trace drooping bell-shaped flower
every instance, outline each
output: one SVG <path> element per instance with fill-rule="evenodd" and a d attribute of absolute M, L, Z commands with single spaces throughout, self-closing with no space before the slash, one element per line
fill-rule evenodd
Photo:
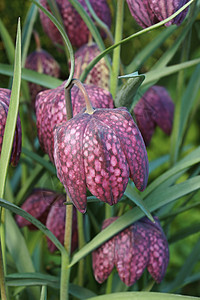
<path fill-rule="evenodd" d="M 64 26 L 68 36 L 72 45 L 76 47 L 80 47 L 88 42 L 89 34 L 89 30 L 87 26 L 79 14 L 73 6 L 68 0 L 56 0 L 56 3 L 63 21 Z M 109 7 L 106 0 L 90 0 L 90 3 L 97 16 L 109 27 L 111 26 L 111 15 Z M 44 30 L 50 38 L 54 43 L 62 43 L 62 39 L 61 35 L 56 27 L 48 17 L 40 10 L 40 19 Z M 91 16 L 87 6 L 85 0 L 77 0 L 82 6 L 87 13 Z M 48 0 L 40 0 L 41 4 L 47 9 L 50 10 L 48 4 Z M 102 36 L 105 37 L 105 33 L 102 33 Z"/>
<path fill-rule="evenodd" d="M 154 217 L 155 223 L 144 217 L 125 229 L 103 244 L 92 253 L 93 269 L 95 278 L 99 283 L 103 283 L 109 276 L 115 266 L 118 272 L 120 279 L 128 286 L 132 285 L 141 277 L 146 267 L 156 283 L 160 283 L 163 280 L 167 267 L 169 259 L 169 252 L 167 240 L 157 217 Z M 103 230 L 118 218 L 114 217 L 104 221 L 102 228 Z"/>
<path fill-rule="evenodd" d="M 131 13 L 134 18 L 139 25 L 144 28 L 148 27 L 157 23 L 169 17 L 177 11 L 186 4 L 189 0 L 135 0 L 127 0 L 128 5 Z M 173 19 L 165 24 L 165 26 L 170 26 L 171 24 L 175 24 L 180 25 L 184 19 L 188 11 L 188 8 L 184 10 L 178 15 Z"/>
<path fill-rule="evenodd" d="M 22 205 L 21 208 L 28 212 L 34 217 L 44 224 L 57 238 L 64 245 L 65 220 L 66 214 L 66 209 L 64 204 L 65 200 L 65 195 L 57 193 L 51 190 L 47 189 L 42 189 L 36 188 L 31 194 L 25 201 Z M 77 223 L 77 218 L 76 211 L 74 208 L 73 213 L 72 240 L 72 244 L 71 251 L 73 252 L 77 247 L 78 242 Z M 37 228 L 31 223 L 19 215 L 16 215 L 16 221 L 19 227 L 27 226 L 31 230 L 37 230 Z M 48 248 L 50 252 L 56 251 L 56 247 L 47 237 Z"/>
<path fill-rule="evenodd" d="M 146 149 L 141 135 L 129 112 L 126 108 L 106 109 L 90 109 L 77 115 L 72 119 L 59 125 L 55 128 L 54 143 L 54 158 L 58 177 L 63 184 L 72 202 L 80 212 L 85 213 L 87 201 L 86 194 L 86 188 L 88 188 L 92 194 L 102 201 L 112 205 L 117 203 L 123 195 L 130 177 L 134 181 L 135 185 L 140 191 L 144 190 L 147 184 L 148 176 L 148 161 Z"/>
<path fill-rule="evenodd" d="M 84 45 L 75 52 L 75 67 L 74 78 L 78 79 L 84 70 L 88 65 L 96 56 L 100 54 L 100 51 L 96 43 L 89 43 Z M 92 69 L 87 76 L 84 82 L 84 83 L 88 84 L 92 84 L 96 86 L 98 86 L 106 90 L 109 90 L 109 69 L 104 58 L 102 58 Z"/>
<path fill-rule="evenodd" d="M 67 120 L 66 112 L 65 95 L 65 90 L 64 86 L 66 82 L 65 81 L 62 85 L 54 89 L 43 91 L 39 93 L 36 99 L 36 107 L 37 128 L 40 145 L 44 152 L 48 154 L 52 162 L 54 162 L 53 154 L 54 152 L 54 145 L 53 130 L 55 126 Z M 107 91 L 99 87 L 92 85 L 85 85 L 84 86 L 91 100 L 92 105 L 96 108 L 113 108 L 114 106 L 112 95 Z M 73 86 L 71 90 L 71 96 L 73 115 L 74 116 L 80 112 L 85 106 L 85 102 L 84 98 L 82 94 L 77 87 L 78 86 Z"/>
<path fill-rule="evenodd" d="M 167 91 L 164 87 L 155 85 L 148 89 L 147 91 L 135 106 L 133 111 L 135 115 L 138 127 L 142 135 L 146 145 L 148 146 L 150 142 L 156 126 L 158 126 L 168 135 L 170 135 L 172 130 L 174 113 L 174 104 L 170 96 Z"/>
<path fill-rule="evenodd" d="M 10 101 L 11 91 L 8 89 L 0 88 L 0 155 L 1 153 L 2 146 L 4 133 L 6 123 L 9 106 Z M 16 166 L 18 163 L 20 157 L 21 151 L 21 142 L 22 138 L 21 133 L 21 123 L 19 115 L 18 114 L 13 144 L 10 161 L 13 166 Z"/>

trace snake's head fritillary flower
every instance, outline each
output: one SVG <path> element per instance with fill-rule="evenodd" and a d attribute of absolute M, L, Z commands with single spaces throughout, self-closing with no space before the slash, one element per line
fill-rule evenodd
<path fill-rule="evenodd" d="M 63 21 L 64 26 L 71 43 L 75 47 L 80 47 L 88 42 L 89 34 L 89 30 L 87 26 L 84 21 L 76 10 L 71 3 L 67 0 L 56 0 L 56 3 Z M 90 3 L 97 16 L 109 27 L 111 26 L 111 15 L 109 7 L 106 0 L 90 0 Z M 40 10 L 40 19 L 44 30 L 53 42 L 61 44 L 62 42 L 62 38 L 57 28 L 45 14 Z M 85 0 L 77 0 L 82 6 L 87 13 L 91 16 L 87 6 Z M 48 0 L 40 0 L 41 3 L 46 9 L 50 10 L 48 4 Z M 105 37 L 105 33 L 102 33 L 102 36 Z"/>
<path fill-rule="evenodd" d="M 155 85 L 148 89 L 147 91 L 135 106 L 134 108 L 134 112 L 136 119 L 138 127 L 142 135 L 146 145 L 148 146 L 150 142 L 156 126 L 158 126 L 168 135 L 170 135 L 172 130 L 173 125 L 174 109 L 174 104 L 170 96 L 165 88 L 160 86 Z"/>
<path fill-rule="evenodd" d="M 117 269 L 120 279 L 128 286 L 133 285 L 142 275 L 146 267 L 153 278 L 158 284 L 163 280 L 169 260 L 169 250 L 167 240 L 157 217 L 155 217 L 155 223 L 153 223 L 145 217 L 144 217 L 125 229 L 103 244 L 92 253 L 93 265 L 93 269 L 95 278 L 99 283 L 103 283 L 109 276 L 115 266 Z M 115 221 L 118 217 L 114 217 L 104 221 L 102 230 Z"/>
<path fill-rule="evenodd" d="M 81 74 L 83 71 L 87 66 L 96 56 L 100 54 L 100 51 L 96 43 L 89 43 L 84 45 L 75 52 L 75 67 L 74 78 L 79 78 Z M 92 69 L 87 76 L 84 82 L 87 84 L 92 84 L 96 86 L 98 86 L 106 90 L 109 90 L 109 69 L 104 58 L 102 58 Z"/>
<path fill-rule="evenodd" d="M 102 201 L 112 205 L 117 203 L 123 195 L 130 177 L 140 191 L 144 190 L 147 184 L 148 176 L 148 161 L 146 149 L 140 132 L 126 108 L 118 108 L 114 109 L 96 109 L 89 113 L 81 113 L 68 121 L 59 125 L 55 128 L 54 143 L 54 158 L 58 177 L 63 184 L 72 202 L 80 212 L 85 213 L 87 201 L 86 194 L 86 187 L 95 196 Z"/>
<path fill-rule="evenodd" d="M 186 4 L 189 0 L 179 0 L 181 1 L 173 0 L 127 0 L 128 5 L 131 13 L 134 18 L 139 25 L 144 28 L 148 27 L 157 23 L 169 17 L 177 11 Z M 165 26 L 170 26 L 171 24 L 175 24 L 180 25 L 184 19 L 188 11 L 188 8 L 184 10 L 178 15 L 170 21 L 165 24 Z"/>
<path fill-rule="evenodd" d="M 37 188 L 31 194 L 25 201 L 22 205 L 21 208 L 29 213 L 37 219 L 47 227 L 57 238 L 63 245 L 64 243 L 65 220 L 66 214 L 66 209 L 64 204 L 65 200 L 65 195 L 57 193 L 51 190 L 47 189 L 43 189 Z M 78 243 L 77 222 L 77 218 L 76 211 L 74 208 L 73 213 L 72 240 L 72 244 L 71 251 L 74 251 L 76 248 Z M 27 226 L 31 230 L 36 230 L 37 228 L 31 223 L 19 215 L 16 215 L 16 221 L 19 227 Z M 50 252 L 56 251 L 56 247 L 47 237 L 48 248 Z"/>
<path fill-rule="evenodd" d="M 5 128 L 7 117 L 9 107 L 11 92 L 9 89 L 0 88 L 0 154 L 2 147 L 3 139 Z M 13 166 L 16 166 L 18 163 L 20 157 L 21 151 L 21 142 L 22 138 L 21 133 L 21 123 L 20 118 L 18 113 L 17 121 L 14 138 L 10 161 Z"/>
<path fill-rule="evenodd" d="M 54 154 L 54 143 L 53 130 L 55 126 L 67 120 L 66 112 L 65 95 L 65 90 L 64 86 L 66 82 L 65 81 L 62 85 L 54 89 L 46 90 L 39 93 L 36 99 L 36 108 L 37 128 L 40 145 L 44 152 L 48 154 L 52 162 L 54 163 L 53 152 Z M 90 98 L 93 107 L 98 108 L 113 108 L 114 106 L 112 95 L 107 91 L 99 87 L 93 85 L 89 85 L 85 84 L 84 86 Z M 71 90 L 71 97 L 73 113 L 73 116 L 77 115 L 85 106 L 85 100 L 82 94 L 79 90 L 77 86 L 74 85 Z"/>

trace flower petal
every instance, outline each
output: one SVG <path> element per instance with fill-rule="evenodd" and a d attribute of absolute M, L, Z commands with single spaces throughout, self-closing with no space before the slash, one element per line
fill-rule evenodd
<path fill-rule="evenodd" d="M 55 165 L 57 169 L 57 175 L 60 180 L 63 184 L 70 198 L 76 207 L 80 212 L 84 213 L 86 209 L 87 200 L 86 195 L 86 184 L 84 166 L 82 149 L 83 147 L 83 136 L 87 122 L 91 115 L 85 114 L 80 114 L 71 119 L 55 128 L 54 133 L 54 155 Z"/>
<path fill-rule="evenodd" d="M 148 178 L 148 159 L 145 145 L 143 139 L 139 130 L 132 118 L 130 114 L 126 108 L 118 108 L 113 110 L 107 109 L 96 110 L 95 113 L 96 118 L 97 118 L 106 124 L 114 130 L 116 135 L 120 141 L 121 147 L 126 157 L 130 171 L 130 176 L 139 190 L 142 191 L 144 190 L 147 184 Z"/>
<path fill-rule="evenodd" d="M 129 176 L 129 170 L 126 158 L 121 148 L 120 142 L 114 131 L 110 127 L 106 125 L 101 121 L 97 119 L 94 112 L 85 130 L 83 144 L 83 152 L 87 187 L 91 192 L 94 195 L 101 200 L 111 205 L 117 203 L 122 196 L 126 188 L 128 182 Z"/>
<path fill-rule="evenodd" d="M 148 263 L 149 259 L 149 239 L 144 229 L 140 225 L 138 221 L 134 225 L 130 226 L 115 236 L 115 264 L 119 274 L 120 278 L 126 285 L 130 286 L 134 284 L 136 280 L 138 280 L 141 276 Z"/>

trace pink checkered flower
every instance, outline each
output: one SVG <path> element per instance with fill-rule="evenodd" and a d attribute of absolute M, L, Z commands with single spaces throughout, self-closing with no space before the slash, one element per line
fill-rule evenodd
<path fill-rule="evenodd" d="M 160 86 L 155 85 L 148 89 L 147 91 L 135 106 L 134 108 L 134 112 L 136 119 L 138 127 L 142 135 L 147 147 L 149 145 L 156 126 L 158 126 L 168 135 L 170 135 L 172 130 L 173 125 L 174 109 L 174 104 L 170 96 L 165 88 Z"/>
<path fill-rule="evenodd" d="M 179 0 L 181 1 L 175 0 L 127 0 L 128 5 L 131 13 L 134 18 L 139 25 L 144 28 L 151 26 L 169 17 L 177 11 L 189 1 L 190 0 Z M 184 19 L 188 11 L 188 8 L 187 8 L 183 11 L 173 19 L 165 24 L 165 26 L 170 26 L 171 24 L 175 24 L 180 25 Z"/>
<path fill-rule="evenodd" d="M 9 107 L 11 91 L 8 89 L 0 88 L 0 154 L 1 152 L 2 146 L 4 133 L 7 117 Z M 10 162 L 11 162 L 12 165 L 15 166 L 17 165 L 20 157 L 21 151 L 21 138 L 22 140 L 21 131 L 21 123 L 19 115 L 18 114 L 14 138 L 13 145 Z"/>
<path fill-rule="evenodd" d="M 63 184 L 71 200 L 78 210 L 83 213 L 86 211 L 87 198 L 86 195 L 86 187 L 91 193 L 102 201 L 112 205 L 117 203 L 123 195 L 130 177 L 140 191 L 144 190 L 147 184 L 148 176 L 148 161 L 146 149 L 140 132 L 126 108 L 117 108 L 115 109 L 97 109 L 80 113 L 70 120 L 59 125 L 55 128 L 54 143 L 54 159 L 58 177 Z"/>
<path fill-rule="evenodd" d="M 43 189 L 37 188 L 32 192 L 22 205 L 21 208 L 28 212 L 42 223 L 53 233 L 62 244 L 64 244 L 65 221 L 66 213 L 65 205 L 64 204 L 66 196 L 64 194 L 60 194 L 48 189 Z M 72 242 L 71 251 L 73 252 L 77 247 L 78 243 L 77 220 L 76 210 L 74 208 L 73 213 L 72 236 Z M 37 228 L 30 222 L 19 215 L 16 215 L 16 221 L 19 227 L 27 226 L 31 230 L 37 230 Z M 48 248 L 51 253 L 57 250 L 56 246 L 47 238 Z"/>
<path fill-rule="evenodd" d="M 53 155 L 54 151 L 54 143 L 53 130 L 55 126 L 67 120 L 66 106 L 65 101 L 65 90 L 64 86 L 67 82 L 63 82 L 63 84 L 58 87 L 54 89 L 46 90 L 39 93 L 36 99 L 36 107 L 37 128 L 40 145 L 44 152 L 48 154 L 51 160 L 54 164 L 54 159 Z M 113 108 L 114 106 L 112 95 L 107 91 L 99 87 L 92 85 L 85 84 L 84 86 L 90 98 L 93 107 L 98 108 Z M 73 116 L 77 115 L 85 106 L 85 100 L 82 94 L 79 90 L 77 86 L 74 85 L 71 90 L 71 98 L 72 104 Z"/>
<path fill-rule="evenodd" d="M 128 286 L 133 285 L 142 275 L 146 267 L 153 278 L 158 284 L 163 280 L 167 267 L 169 259 L 169 252 L 167 240 L 157 217 L 155 217 L 155 223 L 152 223 L 148 218 L 144 217 L 125 229 L 103 244 L 92 253 L 93 269 L 95 278 L 99 283 L 103 283 L 109 276 L 115 266 L 118 272 L 120 279 Z M 119 217 L 114 217 L 104 221 L 102 228 L 102 230 L 115 221 Z"/>

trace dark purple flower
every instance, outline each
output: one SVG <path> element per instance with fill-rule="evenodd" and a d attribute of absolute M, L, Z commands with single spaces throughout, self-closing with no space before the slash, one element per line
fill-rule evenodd
<path fill-rule="evenodd" d="M 25 201 L 21 207 L 21 208 L 29 213 L 34 217 L 44 224 L 57 238 L 64 245 L 65 220 L 66 212 L 66 208 L 64 204 L 65 200 L 65 195 L 57 193 L 51 190 L 47 189 L 42 189 L 36 188 L 32 193 Z M 74 208 L 73 213 L 72 241 L 71 251 L 73 252 L 77 247 L 78 243 L 77 222 L 77 218 L 76 211 Z M 16 221 L 19 227 L 27 226 L 31 230 L 37 230 L 37 228 L 31 223 L 19 215 L 16 215 Z M 56 251 L 56 247 L 47 237 L 48 247 L 49 251 L 52 252 Z"/>
<path fill-rule="evenodd" d="M 0 88 L 0 154 L 1 152 L 2 146 L 4 133 L 7 117 L 9 107 L 11 91 L 8 89 Z M 13 166 L 16 166 L 18 163 L 20 157 L 21 151 L 21 142 L 22 138 L 21 133 L 21 124 L 19 114 L 18 114 L 16 127 L 13 144 L 12 150 L 11 157 L 10 161 Z"/>
<path fill-rule="evenodd" d="M 53 130 L 55 126 L 67 120 L 66 112 L 65 95 L 64 86 L 66 82 L 65 81 L 62 85 L 54 89 L 47 90 L 39 93 L 36 99 L 36 108 L 37 128 L 40 145 L 44 152 L 48 154 L 52 162 L 54 162 L 53 154 L 54 152 L 54 145 Z M 92 105 L 96 108 L 114 108 L 113 98 L 109 92 L 99 87 L 92 85 L 85 85 L 84 86 L 91 100 Z M 73 116 L 79 113 L 85 106 L 85 100 L 81 92 L 78 87 L 74 85 L 71 90 L 71 98 L 72 102 Z"/>
<path fill-rule="evenodd" d="M 25 67 L 32 70 L 58 78 L 60 75 L 60 68 L 57 62 L 49 53 L 42 49 L 39 49 L 29 54 L 26 60 L 26 62 Z M 37 84 L 33 83 L 30 82 L 29 84 L 31 99 L 33 107 L 35 107 L 35 99 L 38 93 L 41 91 L 45 89 L 46 88 Z"/>
<path fill-rule="evenodd" d="M 169 260 L 169 253 L 168 244 L 165 236 L 157 217 L 155 217 L 155 224 L 153 223 L 145 217 L 144 217 L 125 229 L 103 244 L 92 253 L 93 265 L 93 269 L 95 278 L 99 283 L 103 283 L 111 273 L 114 266 L 116 266 L 120 279 L 128 286 L 132 285 L 140 278 L 146 267 L 151 275 L 158 284 L 163 280 Z M 118 217 L 114 217 L 104 221 L 102 228 L 102 230 L 115 221 Z"/>
<path fill-rule="evenodd" d="M 145 146 L 141 135 L 129 112 L 126 108 L 118 108 L 114 109 L 95 109 L 92 114 L 86 113 L 81 113 L 77 115 L 72 119 L 56 127 L 54 138 L 54 158 L 57 171 L 57 175 L 64 186 L 70 198 L 76 207 L 80 212 L 85 213 L 87 201 L 86 194 L 86 187 L 94 195 L 102 201 L 112 205 L 117 203 L 123 195 L 130 177 L 140 191 L 144 190 L 147 184 L 148 176 L 148 160 Z"/>
<path fill-rule="evenodd" d="M 83 71 L 87 66 L 96 56 L 100 54 L 100 51 L 96 43 L 89 43 L 84 45 L 75 52 L 75 67 L 74 78 L 79 78 L 81 74 Z M 84 82 L 84 83 L 89 84 L 93 84 L 102 88 L 106 90 L 109 90 L 109 75 L 110 71 L 103 57 L 92 69 L 87 76 L 85 81 Z"/>
<path fill-rule="evenodd" d="M 63 21 L 63 23 L 69 38 L 73 46 L 78 47 L 82 46 L 88 42 L 89 34 L 89 30 L 85 23 L 76 10 L 68 0 L 56 0 L 57 5 Z M 110 27 L 111 25 L 111 16 L 109 7 L 106 0 L 90 0 L 90 3 L 93 9 L 99 18 Z M 40 19 L 44 30 L 50 38 L 54 43 L 62 43 L 62 39 L 61 35 L 58 30 L 48 17 L 40 10 Z M 83 7 L 87 13 L 91 16 L 86 5 L 85 0 L 77 0 Z M 49 11 L 49 8 L 47 4 L 47 0 L 40 0 L 41 4 L 47 9 L 47 7 Z M 101 34 L 104 36 L 106 34 Z"/>
<path fill-rule="evenodd" d="M 144 28 L 148 27 L 157 23 L 169 17 L 177 11 L 189 1 L 190 0 L 127 0 L 128 5 L 131 13 L 132 15 L 140 26 Z M 170 26 L 171 24 L 175 24 L 180 25 L 184 19 L 188 11 L 188 7 L 173 19 L 165 24 L 165 26 Z"/>
<path fill-rule="evenodd" d="M 138 127 L 140 130 L 146 145 L 149 145 L 156 126 L 159 126 L 167 135 L 171 134 L 173 124 L 174 108 L 174 104 L 166 89 L 163 87 L 155 85 L 148 89 L 148 90 L 134 107 L 134 112 L 136 119 Z"/>

